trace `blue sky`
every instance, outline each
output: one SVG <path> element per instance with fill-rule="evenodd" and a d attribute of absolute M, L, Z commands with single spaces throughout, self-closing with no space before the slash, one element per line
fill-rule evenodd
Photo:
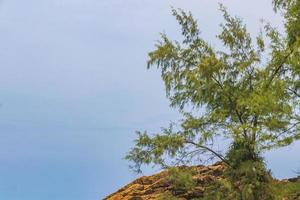
<path fill-rule="evenodd" d="M 199 20 L 203 36 L 211 41 L 213 45 L 218 46 L 214 41 L 221 20 L 217 0 L 176 0 L 170 1 L 152 0 L 37 0 L 0 0 L 0 9 L 0 134 L 0 199 L 15 200 L 89 200 L 100 199 L 137 177 L 128 168 L 128 163 L 122 159 L 132 145 L 136 130 L 158 131 L 160 127 L 165 126 L 172 120 L 180 119 L 177 112 L 169 108 L 165 97 L 163 85 L 157 70 L 146 70 L 147 53 L 151 50 L 161 31 L 164 31 L 172 37 L 178 37 L 179 29 L 170 13 L 170 6 L 183 8 L 192 11 Z M 223 3 L 234 13 L 245 18 L 252 33 L 257 31 L 259 18 L 264 18 L 281 28 L 281 18 L 272 12 L 270 0 L 254 0 L 250 1 L 224 0 Z M 268 165 L 278 178 L 294 176 L 293 171 L 300 166 L 300 159 L 295 156 L 300 149 L 297 143 L 288 148 L 268 153 Z M 151 173 L 150 168 L 146 173 Z"/>

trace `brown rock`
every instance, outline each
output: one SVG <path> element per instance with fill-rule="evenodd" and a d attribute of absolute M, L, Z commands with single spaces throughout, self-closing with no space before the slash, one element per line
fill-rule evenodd
<path fill-rule="evenodd" d="M 191 191 L 187 191 L 176 189 L 170 182 L 168 178 L 169 174 L 167 170 L 161 172 L 157 174 L 150 176 L 144 176 L 137 179 L 131 183 L 122 188 L 116 192 L 103 199 L 106 200 L 158 200 L 161 196 L 170 195 L 174 196 L 181 200 L 189 200 L 195 198 L 203 197 L 206 189 L 217 181 L 222 179 L 222 175 L 227 166 L 220 162 L 210 166 L 202 166 L 202 165 L 190 167 L 184 166 L 178 168 L 185 169 L 190 169 L 193 173 L 193 179 L 196 183 L 196 187 Z M 299 181 L 300 177 L 295 178 L 280 180 L 273 179 L 277 182 L 283 184 Z M 300 200 L 300 192 L 288 198 L 283 198 L 283 200 Z M 239 185 L 239 183 L 236 184 Z"/>
<path fill-rule="evenodd" d="M 217 163 L 207 167 L 203 166 L 199 166 L 191 167 L 183 166 L 179 168 L 188 168 L 194 171 L 196 175 L 193 175 L 193 178 L 197 184 L 197 187 L 194 188 L 194 190 L 188 192 L 174 189 L 168 180 L 168 171 L 163 171 L 155 175 L 149 176 L 144 176 L 135 180 L 131 183 L 105 198 L 103 200 L 154 200 L 165 194 L 171 194 L 183 200 L 186 200 L 198 197 L 202 197 L 205 191 L 205 185 L 208 185 L 220 178 L 219 176 L 221 175 L 225 168 L 225 165 L 222 163 Z"/>

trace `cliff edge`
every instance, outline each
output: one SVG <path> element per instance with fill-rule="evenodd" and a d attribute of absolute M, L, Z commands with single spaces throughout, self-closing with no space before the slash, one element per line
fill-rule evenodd
<path fill-rule="evenodd" d="M 177 198 L 181 200 L 190 200 L 196 198 L 200 198 L 204 196 L 206 189 L 217 181 L 222 179 L 222 175 L 227 166 L 220 162 L 213 165 L 207 166 L 197 166 L 189 167 L 183 166 L 179 168 L 190 169 L 194 171 L 192 178 L 196 185 L 191 191 L 187 191 L 181 190 L 175 187 L 173 183 L 172 185 L 169 178 L 170 175 L 168 171 L 166 170 L 154 175 L 150 176 L 144 176 L 137 179 L 131 183 L 122 188 L 116 192 L 104 198 L 104 200 L 160 200 L 169 195 Z M 297 178 L 280 180 L 274 180 L 274 186 L 280 196 L 279 200 L 300 200 L 300 177 Z"/>

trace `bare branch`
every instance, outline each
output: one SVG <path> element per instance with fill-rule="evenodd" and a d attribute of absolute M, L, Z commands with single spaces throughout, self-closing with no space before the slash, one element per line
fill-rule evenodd
<path fill-rule="evenodd" d="M 296 90 L 289 88 L 287 89 L 292 92 L 292 93 L 298 97 L 300 97 L 300 95 Z"/>
<path fill-rule="evenodd" d="M 206 146 L 201 145 L 196 143 L 195 142 L 186 140 L 185 143 L 194 145 L 195 147 L 203 149 L 210 152 L 217 157 L 226 164 L 231 167 L 231 166 L 228 160 L 227 160 L 221 155 L 215 151 L 210 148 Z"/>

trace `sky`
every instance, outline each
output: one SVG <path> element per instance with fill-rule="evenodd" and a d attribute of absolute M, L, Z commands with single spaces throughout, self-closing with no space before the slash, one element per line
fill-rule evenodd
<path fill-rule="evenodd" d="M 147 53 L 152 50 L 160 32 L 165 32 L 173 38 L 179 37 L 179 28 L 170 13 L 171 6 L 192 11 L 198 21 L 204 38 L 210 41 L 212 45 L 218 47 L 215 36 L 219 30 L 218 26 L 222 20 L 218 7 L 219 1 L 229 8 L 230 12 L 244 18 L 252 33 L 256 33 L 259 27 L 259 21 L 262 17 L 282 29 L 282 17 L 273 13 L 270 0 L 254 0 L 250 1 L 230 0 L 115 0 L 0 0 L 0 141 L 0 199 L 15 200 L 88 200 L 101 199 L 137 177 L 128 167 L 128 162 L 122 159 L 132 146 L 136 130 L 160 131 L 160 127 L 167 126 L 169 122 L 178 120 L 181 116 L 173 109 L 169 108 L 159 71 L 146 69 Z M 293 171 L 300 167 L 300 161 L 297 157 L 300 147 L 298 142 L 289 147 L 271 152 L 266 154 L 268 166 L 276 177 L 280 178 L 296 176 Z M 156 171 L 148 168 L 146 175 Z"/>

